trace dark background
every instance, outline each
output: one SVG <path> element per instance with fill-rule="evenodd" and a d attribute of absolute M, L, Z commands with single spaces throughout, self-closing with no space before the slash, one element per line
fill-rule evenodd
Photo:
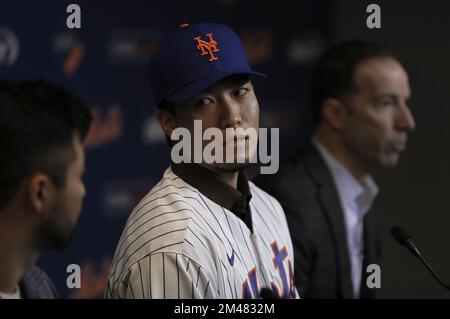
<path fill-rule="evenodd" d="M 166 1 L 8 1 L 0 0 L 0 78 L 43 78 L 67 87 L 80 96 L 96 114 L 96 120 L 86 143 L 87 167 L 85 182 L 88 190 L 77 231 L 70 249 L 63 253 L 44 253 L 40 261 L 65 297 L 100 297 L 103 293 L 108 266 L 127 217 L 134 205 L 160 178 L 169 161 L 169 152 L 154 116 L 155 109 L 146 75 L 147 61 L 157 44 L 163 40 L 167 29 L 185 22 L 220 22 L 230 25 L 240 35 L 254 68 L 269 75 L 267 80 L 256 80 L 256 91 L 261 107 L 261 127 L 279 127 L 281 135 L 280 150 L 283 160 L 291 157 L 306 143 L 311 133 L 311 114 L 308 91 L 311 67 L 321 52 L 331 44 L 343 40 L 356 38 L 376 41 L 390 48 L 398 54 L 409 73 L 412 91 L 412 108 L 417 126 L 399 166 L 393 170 L 375 173 L 375 178 L 381 190 L 375 205 L 379 217 L 382 235 L 381 296 L 388 298 L 449 298 L 450 294 L 442 289 L 418 262 L 390 238 L 389 229 L 394 224 L 400 224 L 408 230 L 438 272 L 450 281 L 450 224 L 449 189 L 446 182 L 450 177 L 450 107 L 449 103 L 450 67 L 449 21 L 450 3 L 443 1 L 363 1 L 359 0 L 261 1 L 248 0 Z M 66 29 L 66 6 L 72 2 L 80 4 L 82 17 L 82 29 L 74 31 Z M 82 268 L 82 289 L 69 290 L 66 286 L 67 264 L 79 264 Z M 370 2 L 381 5 L 381 29 L 370 30 L 366 26 L 366 7 Z M 16 59 L 12 58 L 15 45 L 13 38 L 17 40 L 19 51 Z"/>
<path fill-rule="evenodd" d="M 445 280 L 450 281 L 450 189 L 449 185 L 450 175 L 450 23 L 448 17 L 450 10 L 450 2 L 433 0 L 425 1 L 370 1 L 347 0 L 332 2 L 330 12 L 332 12 L 331 29 L 333 42 L 354 38 L 366 39 L 378 42 L 392 49 L 399 55 L 409 74 L 412 96 L 411 108 L 416 120 L 416 130 L 411 136 L 408 148 L 396 169 L 375 174 L 375 178 L 380 188 L 380 193 L 375 206 L 381 224 L 382 240 L 382 296 L 401 298 L 450 298 L 450 294 L 438 285 L 422 265 L 394 242 L 389 233 L 390 227 L 394 224 L 402 225 L 412 236 L 422 253 Z M 382 11 L 382 28 L 376 31 L 365 29 L 363 17 L 367 3 L 379 3 Z"/>

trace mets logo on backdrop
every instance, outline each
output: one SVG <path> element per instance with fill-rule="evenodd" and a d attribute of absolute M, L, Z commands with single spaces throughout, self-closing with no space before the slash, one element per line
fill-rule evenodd
<path fill-rule="evenodd" d="M 219 59 L 214 55 L 214 52 L 218 52 L 220 51 L 217 47 L 217 43 L 213 38 L 213 33 L 209 33 L 205 35 L 209 38 L 209 42 L 202 39 L 201 36 L 194 38 L 194 41 L 197 41 L 197 48 L 200 52 L 200 56 L 204 56 L 209 54 L 209 62 L 211 62 Z"/>
<path fill-rule="evenodd" d="M 69 78 L 74 77 L 79 69 L 80 66 L 85 57 L 87 49 L 85 40 L 84 40 L 79 32 L 71 30 L 65 30 L 56 33 L 53 38 L 53 50 L 57 58 L 56 60 L 59 67 L 65 76 Z"/>

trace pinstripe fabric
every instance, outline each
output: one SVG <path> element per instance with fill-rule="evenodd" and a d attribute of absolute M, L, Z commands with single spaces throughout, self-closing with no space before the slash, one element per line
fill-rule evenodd
<path fill-rule="evenodd" d="M 289 269 L 293 269 L 293 259 L 292 244 L 283 210 L 275 199 L 250 183 L 252 198 L 250 202 L 253 224 L 253 234 L 244 222 L 231 212 L 215 203 L 178 177 L 168 167 L 162 179 L 144 198 L 134 209 L 129 217 L 117 247 L 109 275 L 105 298 L 243 298 L 245 282 L 251 288 L 249 297 L 258 297 L 261 287 L 273 287 L 281 293 L 286 282 L 283 278 L 282 268 L 288 277 L 289 288 L 296 293 L 293 282 L 290 278 Z M 282 262 L 281 270 L 274 262 L 274 242 L 280 250 L 285 247 L 286 255 Z M 256 272 L 256 287 L 249 285 L 249 275 L 254 268 Z"/>

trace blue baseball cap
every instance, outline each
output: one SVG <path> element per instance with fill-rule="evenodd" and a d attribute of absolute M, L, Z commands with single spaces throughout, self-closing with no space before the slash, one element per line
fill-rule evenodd
<path fill-rule="evenodd" d="M 149 77 L 154 97 L 157 103 L 165 100 L 172 103 L 184 102 L 205 90 L 225 77 L 236 74 L 246 74 L 267 77 L 263 74 L 255 71 L 250 68 L 243 46 L 237 34 L 230 28 L 221 24 L 181 24 L 174 33 L 162 38 L 160 45 L 151 58 L 149 72 Z"/>

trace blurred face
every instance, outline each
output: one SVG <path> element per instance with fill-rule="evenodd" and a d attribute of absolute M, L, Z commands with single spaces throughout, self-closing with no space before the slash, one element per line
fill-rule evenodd
<path fill-rule="evenodd" d="M 407 103 L 410 96 L 410 88 L 407 74 L 401 65 L 392 58 L 373 58 L 359 64 L 355 72 L 354 79 L 355 93 L 348 99 L 342 134 L 345 146 L 356 159 L 367 166 L 392 167 L 396 165 L 399 160 L 400 154 L 406 149 L 408 133 L 414 129 L 415 123 Z"/>
<path fill-rule="evenodd" d="M 41 234 L 46 242 L 53 248 L 61 250 L 67 247 L 70 242 L 80 215 L 82 205 L 82 201 L 85 195 L 85 188 L 82 179 L 85 163 L 84 153 L 81 142 L 77 136 L 74 140 L 75 159 L 69 165 L 66 174 L 66 182 L 63 188 L 56 188 L 54 204 L 51 209 L 49 216 L 44 225 Z"/>
<path fill-rule="evenodd" d="M 211 87 L 193 98 L 185 102 L 175 106 L 176 115 L 174 120 L 176 127 L 186 127 L 191 133 L 192 137 L 194 133 L 194 120 L 202 120 L 202 131 L 204 131 L 209 128 L 217 128 L 221 130 L 225 141 L 227 128 L 240 128 L 244 130 L 252 128 L 258 131 L 259 127 L 259 105 L 251 82 L 248 76 L 244 75 L 236 75 L 225 78 Z M 236 137 L 229 145 L 234 148 L 235 155 L 238 147 L 245 146 L 245 163 L 203 163 L 200 165 L 214 171 L 236 171 L 248 165 L 248 160 L 253 154 L 248 151 L 249 147 L 249 139 L 244 137 Z M 212 141 L 203 141 L 203 148 Z M 226 148 L 224 143 L 223 152 L 225 161 Z"/>

